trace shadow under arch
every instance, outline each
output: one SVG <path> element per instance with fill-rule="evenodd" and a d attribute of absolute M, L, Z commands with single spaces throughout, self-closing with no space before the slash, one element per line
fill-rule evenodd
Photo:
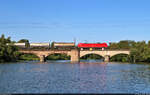
<path fill-rule="evenodd" d="M 47 60 L 70 60 L 72 58 L 70 56 L 64 53 L 52 53 L 54 54 L 50 54 L 44 58 Z"/>
<path fill-rule="evenodd" d="M 88 54 L 87 54 L 80 57 L 81 61 L 82 59 L 87 60 L 93 59 L 97 60 L 100 59 L 98 60 L 103 59 L 104 61 L 104 57 L 98 54 L 92 53 Z"/>
<path fill-rule="evenodd" d="M 113 62 L 129 62 L 130 58 L 129 60 L 129 54 L 121 53 L 117 54 L 116 54 L 110 57 L 110 61 Z"/>
<path fill-rule="evenodd" d="M 31 61 L 36 60 L 40 60 L 39 56 L 35 55 L 37 54 L 29 53 L 20 53 L 19 56 L 19 60 Z"/>

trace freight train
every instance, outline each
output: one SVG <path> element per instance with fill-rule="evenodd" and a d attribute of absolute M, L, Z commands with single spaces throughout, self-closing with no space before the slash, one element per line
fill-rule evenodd
<path fill-rule="evenodd" d="M 49 43 L 14 43 L 15 46 L 17 46 L 22 49 L 34 49 L 34 50 L 38 49 L 36 50 L 41 49 L 47 50 L 50 49 L 65 50 L 70 50 L 75 48 L 79 48 L 81 50 L 92 50 L 90 51 L 95 50 L 103 50 L 107 48 L 108 47 L 107 43 L 80 43 L 76 46 L 74 42 L 52 42 L 51 44 Z"/>

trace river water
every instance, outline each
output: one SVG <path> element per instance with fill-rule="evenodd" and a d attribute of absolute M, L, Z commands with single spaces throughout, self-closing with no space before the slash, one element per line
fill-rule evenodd
<path fill-rule="evenodd" d="M 125 63 L 109 62 L 107 63 L 94 60 L 82 61 L 79 63 L 70 63 L 70 61 L 66 61 L 62 60 L 60 61 L 50 61 L 43 63 L 41 63 L 37 61 L 30 61 L 14 63 L 10 63 L 0 64 L 0 93 L 150 93 L 150 65 L 146 64 L 133 64 Z"/>

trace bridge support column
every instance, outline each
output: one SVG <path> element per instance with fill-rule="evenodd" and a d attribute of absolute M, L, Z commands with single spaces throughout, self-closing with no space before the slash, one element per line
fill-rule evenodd
<path fill-rule="evenodd" d="M 104 58 L 104 62 L 109 62 L 110 60 L 110 56 L 106 55 Z"/>
<path fill-rule="evenodd" d="M 45 59 L 45 55 L 40 55 L 40 62 L 45 62 L 46 60 Z"/>
<path fill-rule="evenodd" d="M 80 57 L 80 51 L 78 49 L 75 49 L 71 50 L 71 55 L 70 53 L 71 57 L 71 62 L 79 62 L 80 60 L 79 61 Z"/>

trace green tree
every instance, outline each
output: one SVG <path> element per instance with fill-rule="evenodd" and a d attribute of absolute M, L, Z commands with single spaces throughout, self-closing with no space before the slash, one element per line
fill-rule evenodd
<path fill-rule="evenodd" d="M 112 42 L 110 43 L 109 44 L 108 49 L 114 49 L 112 50 L 119 49 L 119 47 L 117 43 Z"/>
<path fill-rule="evenodd" d="M 19 54 L 18 49 L 16 46 L 11 45 L 12 41 L 11 43 L 10 37 L 6 38 L 5 37 L 3 33 L 2 36 L 0 38 L 0 62 L 5 62 L 16 61 L 18 57 L 18 52 Z"/>
<path fill-rule="evenodd" d="M 135 41 L 129 40 L 123 40 L 117 43 L 113 42 L 109 43 L 108 49 L 114 49 L 112 50 L 118 49 L 116 50 L 121 49 L 128 49 L 128 50 L 132 48 L 130 47 L 133 47 L 135 43 Z"/>
<path fill-rule="evenodd" d="M 134 42 L 135 41 L 127 40 L 123 40 L 118 43 L 120 49 L 129 49 L 133 46 Z"/>
<path fill-rule="evenodd" d="M 22 39 L 17 42 L 19 43 L 25 43 L 25 47 L 27 48 L 31 47 L 30 46 L 29 40 L 25 39 Z"/>
<path fill-rule="evenodd" d="M 145 62 L 150 61 L 149 58 L 150 60 L 150 53 L 149 42 L 147 45 L 145 41 L 140 41 L 142 42 L 138 42 L 134 45 L 135 46 L 131 48 L 130 56 L 133 62 Z"/>
<path fill-rule="evenodd" d="M 56 42 L 52 42 L 51 45 L 51 49 L 54 49 L 54 43 Z"/>

